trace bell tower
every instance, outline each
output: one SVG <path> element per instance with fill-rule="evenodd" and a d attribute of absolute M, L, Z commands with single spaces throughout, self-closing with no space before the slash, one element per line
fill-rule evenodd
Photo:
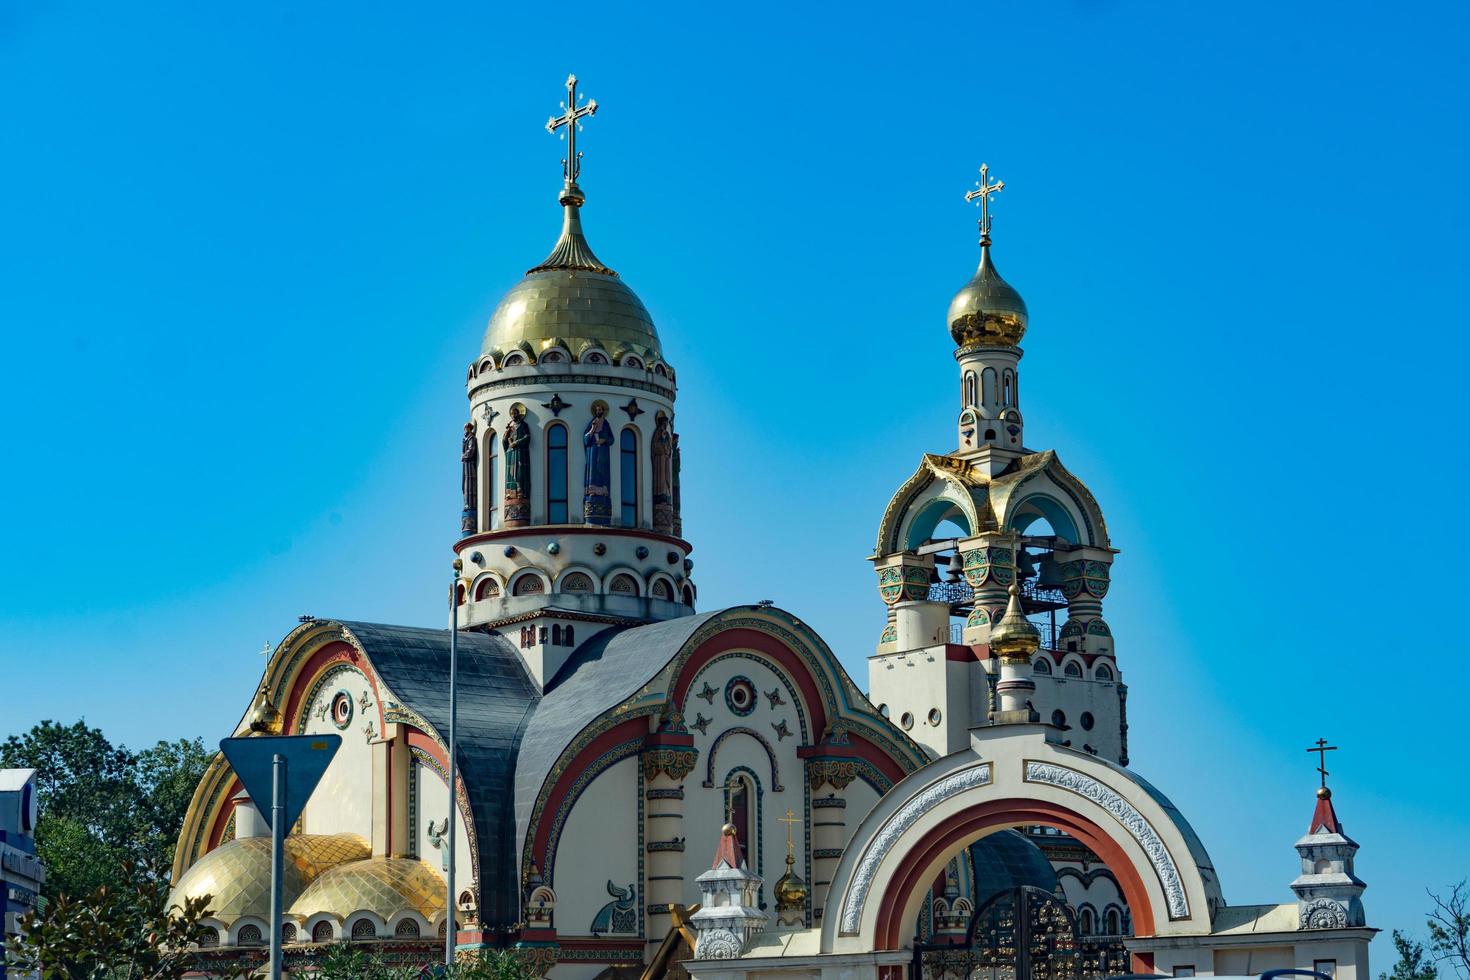
<path fill-rule="evenodd" d="M 546 686 L 581 643 L 607 625 L 664 620 L 693 614 L 697 594 L 680 512 L 680 443 L 674 426 L 676 378 L 646 307 L 624 280 L 592 252 L 581 219 L 588 198 L 579 184 L 582 156 L 576 135 L 600 106 L 578 95 L 578 79 L 570 76 L 561 113 L 545 125 L 567 143 L 560 194 L 561 232 L 550 253 L 506 293 L 494 310 L 465 382 L 470 411 L 461 442 L 462 489 L 461 536 L 454 549 L 463 561 L 460 620 L 466 627 L 498 632 L 517 644 L 534 679 Z"/>
<path fill-rule="evenodd" d="M 1019 394 L 1020 345 L 1030 321 L 1020 293 L 1001 277 L 992 256 L 992 198 L 1006 186 L 982 164 L 979 180 L 965 199 L 979 204 L 979 268 L 949 302 L 947 324 L 961 380 L 957 447 L 948 453 L 924 455 L 917 471 L 892 497 L 881 522 L 873 560 L 887 617 L 870 665 L 870 696 L 882 711 L 936 756 L 968 746 L 968 729 L 980 725 L 1043 722 L 1056 726 L 1072 747 L 1127 764 L 1125 695 L 1110 629 L 1101 615 L 1114 555 L 1101 509 L 1086 486 L 1063 467 L 1055 452 L 1026 448 Z"/>

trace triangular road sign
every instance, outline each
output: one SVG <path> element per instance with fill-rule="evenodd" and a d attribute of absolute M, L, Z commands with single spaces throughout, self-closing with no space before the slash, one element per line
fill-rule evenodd
<path fill-rule="evenodd" d="M 284 757 L 286 765 L 285 832 L 289 833 L 341 744 L 341 736 L 336 734 L 269 736 L 261 735 L 223 739 L 220 744 L 221 750 L 267 825 L 271 825 L 273 811 L 274 761 L 277 756 Z"/>

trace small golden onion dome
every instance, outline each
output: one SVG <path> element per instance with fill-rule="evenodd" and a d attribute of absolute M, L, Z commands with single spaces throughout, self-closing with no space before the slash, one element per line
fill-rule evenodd
<path fill-rule="evenodd" d="M 372 857 L 335 866 L 317 877 L 289 906 L 290 914 L 306 918 L 319 913 L 327 913 L 343 919 L 358 911 L 371 911 L 386 921 L 402 910 L 413 910 L 434 924 L 446 910 L 444 877 L 426 862 L 408 858 Z"/>
<path fill-rule="evenodd" d="M 738 828 L 732 823 L 727 822 L 722 827 L 721 832 L 723 836 L 730 837 L 734 837 L 738 836 Z"/>
<path fill-rule="evenodd" d="M 188 868 L 171 891 L 168 904 L 182 908 L 187 900 L 209 895 L 208 914 L 228 924 L 243 916 L 255 916 L 268 920 L 270 909 L 271 843 L 270 837 L 251 837 L 228 841 L 206 854 Z M 341 862 L 360 860 L 372 854 L 368 842 L 355 834 L 295 835 L 286 838 L 283 886 L 283 904 L 289 906 L 307 885 L 327 869 Z"/>
<path fill-rule="evenodd" d="M 792 858 L 788 856 L 787 863 L 787 870 L 776 883 L 774 891 L 777 901 L 778 909 L 782 910 L 803 908 L 809 893 L 809 889 L 807 885 L 794 871 Z"/>
<path fill-rule="evenodd" d="M 1025 333 L 1028 321 L 1027 307 L 1020 294 L 1000 276 L 990 256 L 990 245 L 987 241 L 982 243 L 981 260 L 974 277 L 956 293 L 949 306 L 948 321 L 952 339 L 960 348 L 991 345 L 1017 346 Z"/>
<path fill-rule="evenodd" d="M 279 732 L 281 727 L 281 714 L 271 702 L 267 690 L 263 687 L 259 692 L 254 706 L 250 714 L 248 723 L 250 731 L 255 733 L 272 734 Z"/>
<path fill-rule="evenodd" d="M 1002 660 L 1019 661 L 1029 660 L 1030 656 L 1036 652 L 1040 645 L 1040 633 L 1036 626 L 1025 617 L 1021 607 L 1019 586 L 1014 582 L 1010 585 L 1008 606 L 1005 614 L 990 634 L 989 646 Z"/>
<path fill-rule="evenodd" d="M 490 317 L 482 344 L 482 355 L 498 349 L 509 350 L 523 343 L 538 353 L 554 343 L 576 353 L 592 345 L 609 351 L 622 346 L 641 357 L 646 365 L 661 358 L 661 346 L 653 321 L 643 303 L 617 274 L 598 260 L 584 236 L 580 222 L 582 195 L 575 183 L 561 193 L 565 219 L 562 232 L 550 255 L 505 294 Z"/>
<path fill-rule="evenodd" d="M 1330 800 L 1332 795 L 1330 789 L 1325 786 L 1321 786 L 1316 792 L 1317 798 L 1321 800 Z"/>

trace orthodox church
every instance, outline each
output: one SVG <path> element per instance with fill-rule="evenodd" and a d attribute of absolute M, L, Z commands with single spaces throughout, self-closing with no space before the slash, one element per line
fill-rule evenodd
<path fill-rule="evenodd" d="M 257 805 L 218 756 L 193 794 L 174 863 L 175 898 L 212 895 L 201 969 L 224 973 L 281 929 L 289 968 L 306 966 L 328 943 L 370 943 L 394 957 L 430 959 L 452 929 L 460 954 L 513 946 L 555 980 L 619 977 L 804 978 L 1067 980 L 1140 971 L 1185 976 L 1303 967 L 1347 980 L 1368 978 L 1364 886 L 1323 776 L 1306 835 L 1280 849 L 1283 903 L 1228 905 L 1208 853 L 1181 812 L 1128 764 L 1127 689 L 1104 606 L 1116 551 L 1098 501 L 1053 451 L 1028 448 L 1018 387 L 1028 308 L 992 260 L 989 169 L 968 197 L 981 205 L 979 267 L 949 303 L 947 322 L 958 378 L 953 449 L 925 454 L 880 513 L 872 561 L 884 610 L 862 684 L 799 616 L 771 604 L 704 610 L 681 517 L 681 437 L 699 424 L 676 424 L 677 373 L 638 294 L 595 254 L 584 232 L 577 131 L 598 103 L 579 100 L 572 77 L 561 114 L 546 125 L 567 138 L 559 238 L 497 305 L 465 376 L 461 521 L 450 600 L 457 629 L 457 749 L 449 787 L 450 630 L 305 617 L 282 638 L 232 735 L 341 733 L 344 744 L 288 837 L 283 921 L 269 922 L 269 837 Z M 450 854 L 457 894 L 446 900 Z"/>

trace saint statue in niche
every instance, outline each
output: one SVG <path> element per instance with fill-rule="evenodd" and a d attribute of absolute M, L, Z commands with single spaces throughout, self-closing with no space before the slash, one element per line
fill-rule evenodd
<path fill-rule="evenodd" d="M 584 519 L 588 524 L 609 525 L 611 516 L 610 479 L 610 463 L 613 431 L 606 418 L 606 406 L 599 402 L 593 405 L 593 416 L 584 432 L 585 463 L 584 468 Z"/>
<path fill-rule="evenodd" d="M 672 518 L 673 532 L 674 536 L 682 536 L 682 530 L 680 480 L 681 461 L 680 440 L 679 434 L 672 433 L 672 508 L 673 514 Z"/>
<path fill-rule="evenodd" d="M 464 425 L 461 457 L 462 465 L 462 488 L 463 500 L 462 523 L 462 534 L 467 535 L 474 534 L 477 528 L 478 466 L 478 451 L 473 422 Z"/>
<path fill-rule="evenodd" d="M 653 528 L 657 533 L 672 534 L 674 527 L 673 490 L 673 453 L 674 439 L 669 418 L 661 413 L 657 419 L 656 426 L 651 442 L 653 513 Z"/>
<path fill-rule="evenodd" d="M 505 479 L 504 492 L 505 510 L 504 521 L 507 528 L 525 526 L 529 520 L 529 505 L 531 489 L 530 464 L 530 431 L 519 406 L 512 406 L 509 411 L 510 419 L 503 434 Z"/>

